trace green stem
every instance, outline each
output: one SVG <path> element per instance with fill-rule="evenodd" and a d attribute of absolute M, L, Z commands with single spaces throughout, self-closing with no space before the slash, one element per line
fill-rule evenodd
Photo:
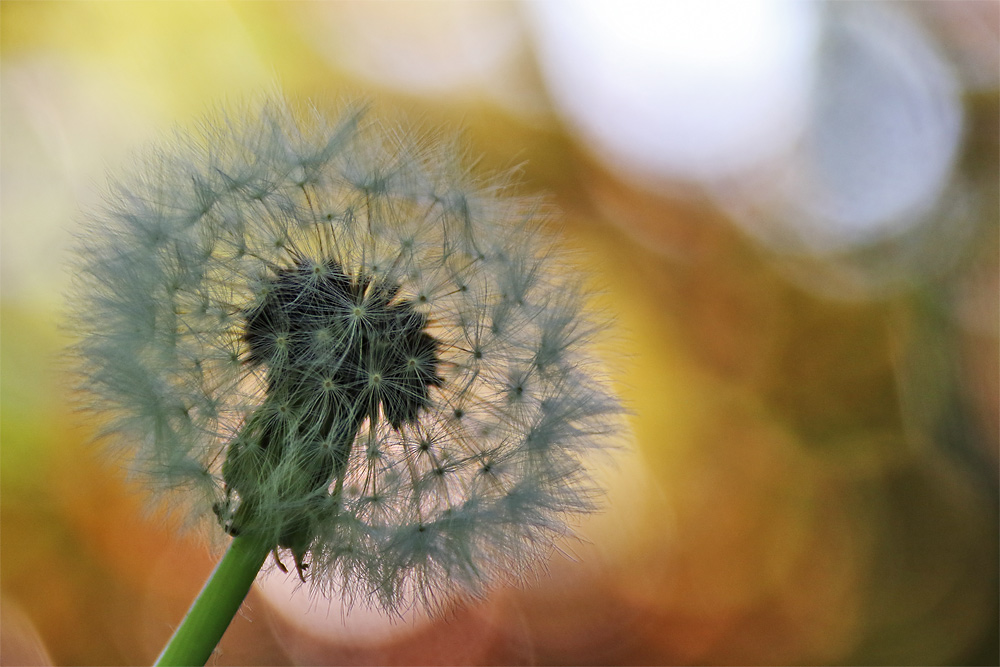
<path fill-rule="evenodd" d="M 273 545 L 248 536 L 235 538 L 156 662 L 157 666 L 187 667 L 204 665 L 220 640 L 241 605 Z"/>

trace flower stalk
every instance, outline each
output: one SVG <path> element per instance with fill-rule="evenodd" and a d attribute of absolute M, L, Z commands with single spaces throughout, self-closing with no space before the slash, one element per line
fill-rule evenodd
<path fill-rule="evenodd" d="M 155 664 L 162 667 L 204 665 L 217 645 L 245 598 L 268 554 L 274 546 L 261 539 L 250 536 L 241 536 L 233 539 L 226 553 L 218 564 Z"/>

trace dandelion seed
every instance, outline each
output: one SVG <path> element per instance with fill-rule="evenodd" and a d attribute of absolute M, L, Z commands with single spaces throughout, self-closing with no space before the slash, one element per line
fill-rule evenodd
<path fill-rule="evenodd" d="M 206 125 L 203 135 L 178 139 L 175 146 L 151 153 L 111 190 L 108 208 L 92 218 L 80 245 L 79 284 L 73 296 L 83 337 L 77 349 L 88 387 L 136 474 L 197 517 L 208 518 L 227 534 L 258 536 L 274 546 L 277 567 L 282 551 L 290 552 L 300 575 L 323 589 L 392 609 L 415 602 L 432 603 L 452 593 L 479 595 L 491 580 L 515 577 L 566 531 L 569 516 L 593 509 L 594 494 L 581 457 L 613 436 L 620 410 L 589 357 L 593 328 L 584 315 L 581 292 L 539 227 L 545 218 L 536 201 L 511 195 L 504 181 L 479 182 L 460 165 L 449 146 L 437 147 L 349 112 L 332 124 L 317 113 L 298 114 L 282 103 L 268 103 L 258 114 Z"/>

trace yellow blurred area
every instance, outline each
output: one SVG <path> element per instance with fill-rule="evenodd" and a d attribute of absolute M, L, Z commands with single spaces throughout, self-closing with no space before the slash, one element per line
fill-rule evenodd
<path fill-rule="evenodd" d="M 138 664 L 152 662 L 213 565 L 209 547 L 155 511 L 91 442 L 99 427 L 77 412 L 63 313 L 67 256 L 79 211 L 97 203 L 106 170 L 117 171 L 131 150 L 209 112 L 275 89 L 331 107 L 342 97 L 363 96 L 389 111 L 414 115 L 430 127 L 465 127 L 467 141 L 489 169 L 520 163 L 525 192 L 549 192 L 565 213 L 558 230 L 591 273 L 600 306 L 616 323 L 600 340 L 627 406 L 634 441 L 599 466 L 608 487 L 606 511 L 581 525 L 582 541 L 566 543 L 535 582 L 523 590 L 504 590 L 419 625 L 346 633 L 339 614 L 306 623 L 281 613 L 257 590 L 225 638 L 212 664 L 998 664 L 998 363 L 997 87 L 970 87 L 962 96 L 965 138 L 947 182 L 968 196 L 963 227 L 931 227 L 829 254 L 783 253 L 737 223 L 722 201 L 684 179 L 637 183 L 605 163 L 552 105 L 523 4 L 435 3 L 5 2 L 0 4 L 0 105 L 2 125 L 0 224 L 0 597 L 3 664 Z M 932 3 L 943 28 L 935 37 L 956 67 L 979 56 L 982 15 L 961 3 Z M 838 286 L 866 284 L 903 265 L 918 267 L 889 289 L 837 292 Z"/>

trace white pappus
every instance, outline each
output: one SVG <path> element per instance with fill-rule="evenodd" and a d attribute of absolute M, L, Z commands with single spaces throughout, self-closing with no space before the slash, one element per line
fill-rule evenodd
<path fill-rule="evenodd" d="M 75 349 L 92 405 L 105 416 L 112 441 L 144 483 L 230 534 L 254 533 L 275 544 L 275 561 L 288 552 L 302 576 L 322 588 L 392 610 L 411 603 L 432 603 L 451 593 L 479 595 L 492 580 L 516 578 L 567 530 L 567 517 L 594 509 L 596 492 L 582 463 L 586 452 L 605 446 L 618 430 L 621 410 L 589 348 L 597 325 L 586 313 L 579 277 L 541 229 L 547 213 L 536 199 L 515 196 L 504 178 L 483 182 L 472 175 L 456 142 L 432 142 L 350 108 L 333 122 L 315 110 L 300 111 L 274 99 L 238 117 L 223 117 L 144 155 L 109 191 L 105 208 L 89 216 L 80 239 L 72 303 L 81 337 Z"/>

